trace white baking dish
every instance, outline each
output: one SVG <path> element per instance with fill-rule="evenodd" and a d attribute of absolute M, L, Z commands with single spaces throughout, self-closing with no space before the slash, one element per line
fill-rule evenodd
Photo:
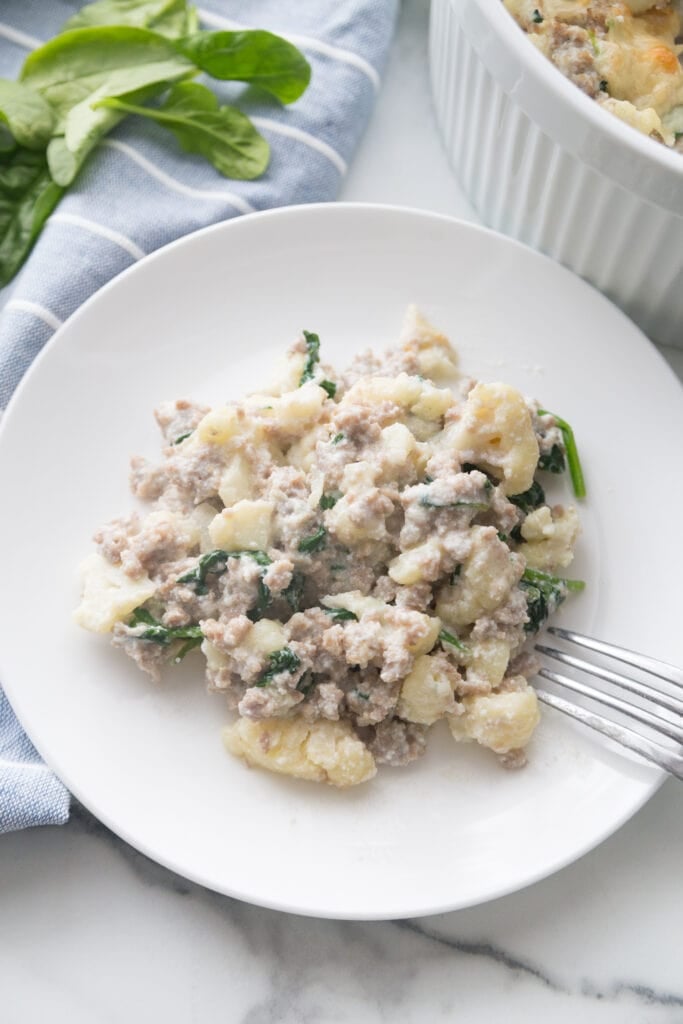
<path fill-rule="evenodd" d="M 683 348 L 683 155 L 657 144 L 604 111 L 570 82 L 532 45 L 499 0 L 432 0 L 430 36 L 431 74 L 436 113 L 449 158 L 461 184 L 485 223 L 554 257 L 599 288 L 628 313 L 654 340 Z"/>

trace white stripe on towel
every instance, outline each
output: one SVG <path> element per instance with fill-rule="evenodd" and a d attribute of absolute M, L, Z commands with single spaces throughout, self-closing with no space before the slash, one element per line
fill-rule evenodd
<path fill-rule="evenodd" d="M 66 223 L 83 229 L 111 241 L 126 251 L 137 260 L 143 258 L 146 254 L 136 243 L 120 233 L 99 223 L 75 214 L 63 213 L 55 213 L 49 218 L 50 222 Z"/>
<path fill-rule="evenodd" d="M 111 139 L 104 139 L 100 145 L 123 153 L 149 174 L 168 188 L 190 198 L 215 201 L 219 200 L 229 204 L 244 213 L 255 212 L 255 208 L 240 196 L 228 191 L 220 191 L 202 190 L 191 187 L 175 179 L 159 168 L 130 145 L 119 140 Z"/>
<path fill-rule="evenodd" d="M 296 46 L 318 52 L 341 62 L 353 66 L 360 71 L 369 79 L 376 90 L 380 88 L 380 76 L 374 67 L 361 56 L 351 51 L 336 47 L 321 40 L 303 35 L 282 32 L 280 34 Z M 244 30 L 250 28 L 250 26 L 228 19 L 202 8 L 199 8 L 200 19 L 210 26 L 230 30 Z"/>
<path fill-rule="evenodd" d="M 55 330 L 62 326 L 63 321 L 48 309 L 36 303 L 29 300 L 17 299 L 10 299 L 5 306 L 6 310 L 15 310 L 28 313 L 33 315 Z"/>
<path fill-rule="evenodd" d="M 303 130 L 286 124 L 269 119 L 255 116 L 251 118 L 255 126 L 274 133 L 293 138 L 324 155 L 339 171 L 343 176 L 347 170 L 347 164 L 338 152 L 322 140 Z"/>
<path fill-rule="evenodd" d="M 0 758 L 0 768 L 16 769 L 17 771 L 22 772 L 27 769 L 44 773 L 51 773 L 46 764 L 36 762 L 14 761 L 3 758 Z"/>
<path fill-rule="evenodd" d="M 35 49 L 43 45 L 43 41 L 27 34 L 22 31 L 0 21 L 0 36 L 26 49 L 31 50 Z"/>

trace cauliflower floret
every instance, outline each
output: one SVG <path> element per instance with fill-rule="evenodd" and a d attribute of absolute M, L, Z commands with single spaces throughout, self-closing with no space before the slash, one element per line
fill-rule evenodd
<path fill-rule="evenodd" d="M 566 509 L 551 510 L 548 506 L 543 506 L 528 515 L 521 528 L 522 537 L 527 541 L 522 550 L 528 566 L 538 569 L 547 570 L 567 567 L 573 559 L 573 548 L 579 532 L 579 521 L 576 509 L 572 506 Z"/>
<path fill-rule="evenodd" d="M 403 682 L 397 709 L 398 716 L 408 721 L 428 725 L 433 724 L 449 710 L 454 710 L 452 674 L 448 672 L 442 658 L 426 654 L 417 658 L 413 668 Z"/>
<path fill-rule="evenodd" d="M 502 603 L 522 574 L 524 566 L 521 556 L 511 554 L 507 545 L 498 538 L 495 527 L 472 527 L 472 547 L 454 584 L 442 587 L 439 593 L 436 606 L 437 616 L 458 627 L 471 624 L 484 614 L 492 611 Z"/>
<path fill-rule="evenodd" d="M 252 550 L 264 550 L 270 547 L 274 509 L 273 504 L 264 500 L 251 500 L 243 499 L 216 515 L 209 527 L 209 533 L 214 546 L 229 551 Z"/>
<path fill-rule="evenodd" d="M 342 544 L 352 547 L 356 544 L 369 540 L 383 540 L 387 538 L 386 519 L 393 510 L 393 502 L 379 489 L 373 485 L 379 471 L 370 462 L 364 460 L 347 465 L 344 470 L 342 480 L 342 489 L 345 493 L 332 509 L 327 510 L 325 518 L 325 526 Z"/>
<path fill-rule="evenodd" d="M 427 458 L 423 446 L 417 442 L 413 433 L 405 424 L 397 422 L 382 429 L 378 453 L 378 458 L 381 471 L 381 477 L 383 481 L 391 482 L 400 477 L 406 477 L 412 481 L 423 468 Z"/>
<path fill-rule="evenodd" d="M 536 694 L 521 675 L 510 681 L 521 688 L 506 692 L 465 697 L 462 702 L 466 712 L 458 716 L 449 716 L 449 726 L 455 739 L 459 741 L 473 740 L 499 754 L 504 754 L 524 747 L 529 741 L 540 719 Z"/>
<path fill-rule="evenodd" d="M 501 383 L 478 384 L 470 391 L 460 420 L 444 432 L 446 443 L 464 454 L 467 460 L 473 462 L 502 479 L 503 488 L 506 494 L 520 494 L 531 486 L 539 457 L 539 449 L 529 410 L 521 393 L 511 386 Z"/>
<path fill-rule="evenodd" d="M 328 396 L 324 390 L 311 380 L 292 391 L 286 392 L 278 397 L 259 395 L 249 396 L 244 403 L 251 409 L 258 410 L 258 414 L 280 440 L 293 441 L 307 433 L 320 419 Z"/>
<path fill-rule="evenodd" d="M 443 545 L 438 537 L 432 537 L 422 543 L 400 554 L 389 563 L 388 574 L 393 580 L 401 585 L 411 585 L 424 580 L 433 581 L 438 575 L 440 570 Z"/>
<path fill-rule="evenodd" d="M 481 640 L 472 647 L 466 674 L 468 681 L 476 680 L 488 684 L 493 688 L 499 686 L 505 676 L 510 656 L 510 644 L 501 638 L 495 637 Z"/>
<path fill-rule="evenodd" d="M 309 723 L 300 718 L 256 720 L 241 718 L 223 730 L 223 740 L 228 752 L 244 759 L 248 765 L 265 768 L 274 772 L 312 781 L 325 782 L 341 788 L 359 784 L 372 778 L 376 773 L 376 765 L 371 753 L 357 736 L 348 721 L 330 721 L 322 719 Z"/>
<path fill-rule="evenodd" d="M 446 337 L 424 318 L 415 305 L 411 305 L 407 309 L 399 341 L 402 349 L 409 354 L 415 354 L 419 373 L 429 380 L 439 381 L 452 379 L 457 373 L 457 354 Z"/>
<path fill-rule="evenodd" d="M 673 145 L 676 135 L 668 129 L 654 109 L 650 107 L 640 110 L 629 101 L 607 97 L 599 102 L 603 108 L 627 124 L 649 137 L 655 132 L 662 136 L 666 145 Z"/>
<path fill-rule="evenodd" d="M 74 615 L 75 622 L 87 630 L 100 633 L 110 632 L 116 623 L 125 619 L 138 607 L 154 595 L 157 586 L 145 575 L 133 579 L 127 575 L 122 567 L 114 565 L 97 553 L 92 553 L 83 561 L 81 568 L 83 583 L 82 600 Z"/>
<path fill-rule="evenodd" d="M 253 483 L 248 460 L 240 453 L 236 453 L 226 467 L 221 477 L 218 489 L 219 495 L 225 506 L 229 507 L 244 499 L 251 499 L 253 495 Z"/>

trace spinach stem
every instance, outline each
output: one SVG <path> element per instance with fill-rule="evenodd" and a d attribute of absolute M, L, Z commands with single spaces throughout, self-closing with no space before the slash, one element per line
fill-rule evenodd
<path fill-rule="evenodd" d="M 553 416 L 562 434 L 566 452 L 569 471 L 575 496 L 583 499 L 586 495 L 585 481 L 576 443 L 574 433 L 568 422 L 556 414 L 540 408 L 539 414 Z"/>
<path fill-rule="evenodd" d="M 570 591 L 579 592 L 585 589 L 585 582 L 582 580 L 578 580 L 559 577 L 544 571 L 527 567 L 524 571 L 522 579 L 530 583 L 543 583 L 554 586 L 563 585 Z"/>

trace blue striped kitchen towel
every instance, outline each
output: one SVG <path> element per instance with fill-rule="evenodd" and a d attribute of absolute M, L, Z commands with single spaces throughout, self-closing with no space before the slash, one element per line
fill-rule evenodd
<path fill-rule="evenodd" d="M 249 98 L 248 112 L 271 146 L 271 161 L 265 176 L 250 182 L 227 181 L 204 159 L 182 152 L 172 136 L 150 121 L 129 117 L 100 144 L 50 218 L 27 263 L 11 284 L 0 292 L 0 410 L 4 409 L 25 370 L 62 322 L 99 287 L 151 251 L 195 229 L 245 213 L 283 205 L 333 200 L 372 110 L 396 20 L 398 0 L 298 0 L 290 5 L 279 0 L 209 0 L 198 10 L 203 29 L 259 27 L 284 35 L 304 52 L 312 67 L 311 86 L 294 105 L 283 107 Z M 69 794 L 43 764 L 19 726 L 4 695 L 0 689 L 0 833 L 32 825 L 64 822 L 68 816 Z M 83 5 L 75 0 L 4 0 L 0 6 L 0 77 L 15 78 L 28 51 L 57 33 L 63 23 Z M 211 80 L 211 86 L 224 102 L 231 102 L 236 87 Z"/>

